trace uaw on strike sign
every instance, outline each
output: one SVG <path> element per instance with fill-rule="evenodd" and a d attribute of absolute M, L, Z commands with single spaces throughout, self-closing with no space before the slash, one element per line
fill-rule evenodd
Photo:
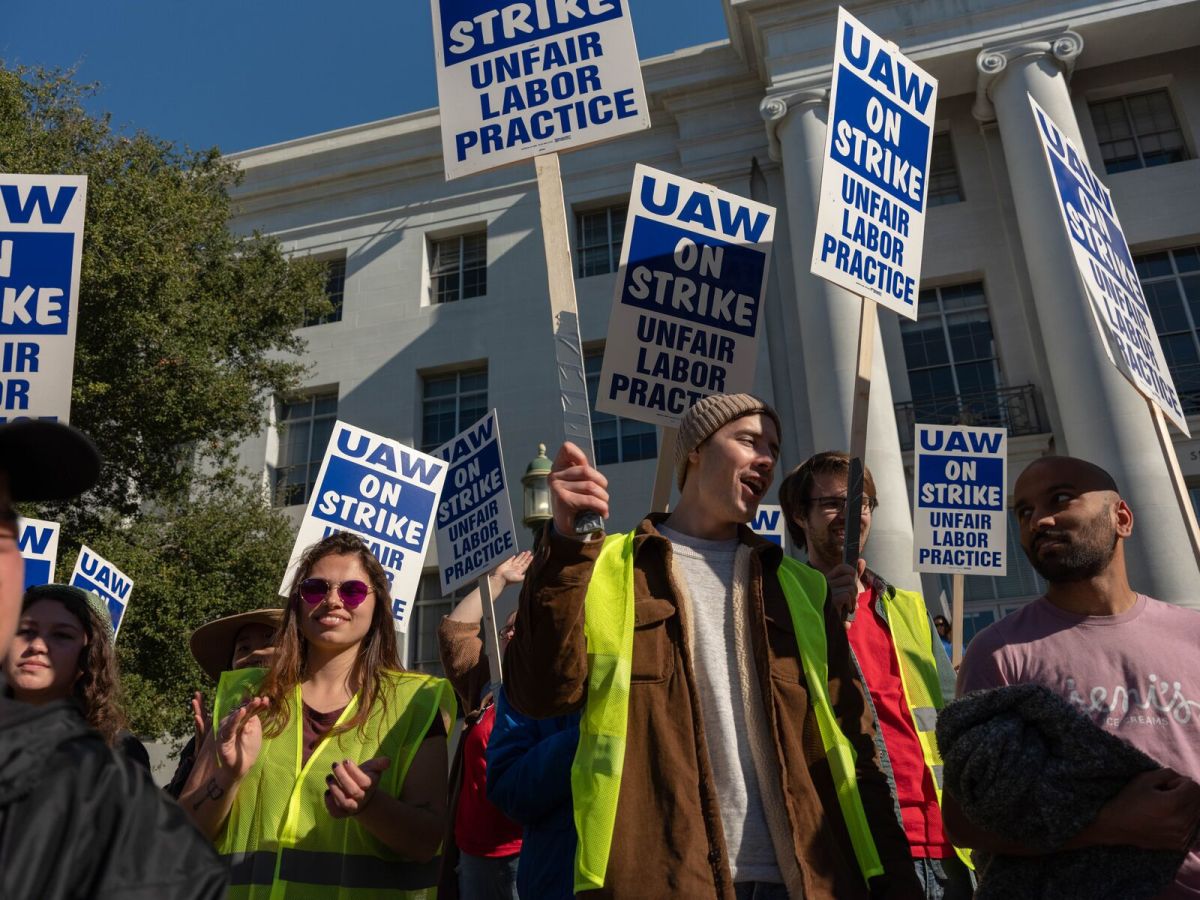
<path fill-rule="evenodd" d="M 821 193 L 811 270 L 814 274 L 910 318 L 917 318 L 917 294 L 921 267 L 927 182 L 938 82 L 844 10 L 839 7 L 826 153 L 822 173 Z"/>
<path fill-rule="evenodd" d="M 1107 352 L 1114 365 L 1186 435 L 1190 432 L 1121 226 L 1109 190 L 1088 166 L 1086 159 L 1031 96 L 1029 98 L 1078 271 L 1084 285 Z"/>
<path fill-rule="evenodd" d="M 446 462 L 343 422 L 337 420 L 280 589 L 281 596 L 287 596 L 296 565 L 305 550 L 331 533 L 345 531 L 360 536 L 387 573 L 392 593 L 392 613 L 396 629 L 405 630 L 419 583 L 422 565 L 428 547 L 434 514 L 447 470 Z"/>
<path fill-rule="evenodd" d="M 627 0 L 528 0 L 524 2 L 498 2 L 494 0 L 431 0 L 445 171 L 447 180 L 489 169 L 542 153 L 569 149 L 649 127 L 649 116 Z"/>
<path fill-rule="evenodd" d="M 596 404 L 598 410 L 672 428 L 695 402 L 710 394 L 747 392 L 753 389 L 761 314 L 772 247 L 775 209 L 641 164 L 636 168 Z"/>
<path fill-rule="evenodd" d="M 434 454 L 449 463 L 447 485 L 438 507 L 436 530 L 440 585 L 444 596 L 461 586 L 480 577 L 518 551 L 517 539 L 506 482 L 497 412 L 493 409 L 476 423 L 436 450 Z"/>
<path fill-rule="evenodd" d="M 916 424 L 915 442 L 914 515 L 914 565 L 917 572 L 1002 576 L 1006 573 L 1007 541 L 1007 431 L 1002 428 L 994 428 Z"/>
<path fill-rule="evenodd" d="M 69 419 L 87 181 L 86 176 L 0 174 L 0 424 L 28 417 L 66 423 Z"/>

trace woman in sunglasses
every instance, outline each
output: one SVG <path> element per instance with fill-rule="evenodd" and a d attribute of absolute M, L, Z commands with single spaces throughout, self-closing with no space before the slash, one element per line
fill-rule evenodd
<path fill-rule="evenodd" d="M 445 680 L 403 670 L 398 659 L 386 573 L 359 537 L 337 532 L 307 550 L 297 567 L 280 631 L 280 640 L 269 669 L 246 669 L 222 674 L 213 719 L 219 723 L 202 748 L 179 802 L 232 865 L 231 898 L 421 898 L 437 882 L 437 856 L 446 813 L 447 727 L 454 717 L 453 693 Z"/>

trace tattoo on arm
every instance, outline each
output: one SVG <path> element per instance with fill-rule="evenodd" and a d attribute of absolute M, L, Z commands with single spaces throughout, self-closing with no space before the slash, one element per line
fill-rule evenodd
<path fill-rule="evenodd" d="M 225 790 L 221 787 L 213 776 L 204 787 L 203 793 L 193 805 L 193 811 L 198 810 L 201 805 L 207 800 L 218 800 L 225 794 Z"/>

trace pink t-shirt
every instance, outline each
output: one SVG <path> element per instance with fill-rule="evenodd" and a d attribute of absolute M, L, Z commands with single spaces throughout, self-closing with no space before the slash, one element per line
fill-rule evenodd
<path fill-rule="evenodd" d="M 1200 613 L 1139 595 L 1133 609 L 1116 616 L 1081 616 L 1061 610 L 1042 597 L 981 632 L 970 643 L 958 673 L 957 695 L 976 690 L 1020 683 L 1040 683 L 1058 692 L 1104 729 L 1118 735 L 1166 767 L 1200 781 Z M 1200 899 L 1200 847 L 1193 847 L 1172 888 L 1160 895 L 1160 900 Z"/>

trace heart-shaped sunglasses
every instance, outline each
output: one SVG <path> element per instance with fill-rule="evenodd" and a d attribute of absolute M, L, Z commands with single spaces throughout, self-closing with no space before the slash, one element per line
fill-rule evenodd
<path fill-rule="evenodd" d="M 300 596 L 307 604 L 314 606 L 322 602 L 329 594 L 331 590 L 335 589 L 345 608 L 353 610 L 363 603 L 372 591 L 368 585 L 360 580 L 350 580 L 339 582 L 331 582 L 322 578 L 308 578 L 301 582 L 299 589 Z"/>

